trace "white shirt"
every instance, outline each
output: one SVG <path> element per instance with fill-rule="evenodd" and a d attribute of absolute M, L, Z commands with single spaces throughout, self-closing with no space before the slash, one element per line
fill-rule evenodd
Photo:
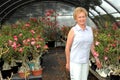
<path fill-rule="evenodd" d="M 74 63 L 88 63 L 89 62 L 90 50 L 91 45 L 93 41 L 93 35 L 92 28 L 88 26 L 87 25 L 85 30 L 82 30 L 78 24 L 77 23 L 73 28 L 74 32 L 74 37 L 71 49 L 70 54 L 70 61 Z"/>

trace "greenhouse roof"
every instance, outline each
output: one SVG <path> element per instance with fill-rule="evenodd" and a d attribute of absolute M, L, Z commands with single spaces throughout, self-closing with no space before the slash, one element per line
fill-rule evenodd
<path fill-rule="evenodd" d="M 52 1 L 51 2 L 55 1 L 59 3 L 60 2 L 66 4 L 70 4 L 72 6 L 76 7 L 80 6 L 84 7 L 88 10 L 89 14 L 89 18 L 96 24 L 99 22 L 102 22 L 100 21 L 96 21 L 95 18 L 96 16 L 100 16 L 98 17 L 104 19 L 103 15 L 113 16 L 112 17 L 114 18 L 114 22 L 116 22 L 120 20 L 120 0 L 0 0 L 0 21 L 1 25 L 6 21 L 7 21 L 8 18 L 18 9 L 22 6 L 26 5 L 33 2 L 48 2 Z M 61 8 L 63 8 L 62 6 Z"/>

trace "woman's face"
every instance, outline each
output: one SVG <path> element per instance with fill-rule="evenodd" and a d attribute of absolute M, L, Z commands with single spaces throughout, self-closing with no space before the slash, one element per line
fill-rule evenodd
<path fill-rule="evenodd" d="M 86 23 L 86 16 L 84 12 L 80 12 L 82 13 L 77 14 L 76 18 L 76 22 L 80 25 L 85 25 Z"/>

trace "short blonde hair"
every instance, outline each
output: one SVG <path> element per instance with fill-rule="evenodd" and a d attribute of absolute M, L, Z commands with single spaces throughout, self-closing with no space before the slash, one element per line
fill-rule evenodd
<path fill-rule="evenodd" d="M 85 13 L 86 17 L 88 16 L 88 13 L 86 9 L 82 7 L 79 7 L 75 8 L 75 9 L 73 13 L 73 16 L 76 21 L 77 14 L 81 13 L 81 12 Z"/>

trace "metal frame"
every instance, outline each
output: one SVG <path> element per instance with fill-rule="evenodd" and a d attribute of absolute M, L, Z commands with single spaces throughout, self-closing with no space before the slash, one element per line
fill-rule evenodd
<path fill-rule="evenodd" d="M 0 4 L 1 2 L 0 6 L 0 10 L 2 10 L 0 13 L 0 24 L 2 25 L 4 22 L 6 18 L 7 17 L 11 15 L 9 14 L 11 14 L 17 9 L 22 6 L 30 3 L 36 1 L 40 1 L 38 2 L 45 1 L 55 1 L 64 3 L 69 4 L 70 4 L 76 7 L 79 6 L 85 7 L 94 17 L 96 15 L 93 15 L 93 13 L 89 11 L 90 6 L 91 8 L 90 4 L 92 4 L 96 6 L 98 6 L 103 10 L 107 13 L 105 14 L 110 14 L 104 9 L 106 8 L 101 7 L 100 4 L 96 5 L 97 4 L 93 3 L 95 1 L 87 0 L 5 0 L 7 1 L 3 0 L 0 0 Z M 113 5 L 107 0 L 103 0 L 106 2 L 111 6 L 119 13 L 120 13 L 120 11 Z M 92 19 L 89 15 L 88 17 L 96 24 L 94 20 L 95 19 Z M 99 12 L 100 11 L 94 10 L 96 12 L 100 15 L 98 16 L 101 16 Z M 84 3 L 86 4 L 81 4 Z M 14 3 L 11 3 L 12 2 Z M 102 26 L 102 23 L 101 24 Z"/>

